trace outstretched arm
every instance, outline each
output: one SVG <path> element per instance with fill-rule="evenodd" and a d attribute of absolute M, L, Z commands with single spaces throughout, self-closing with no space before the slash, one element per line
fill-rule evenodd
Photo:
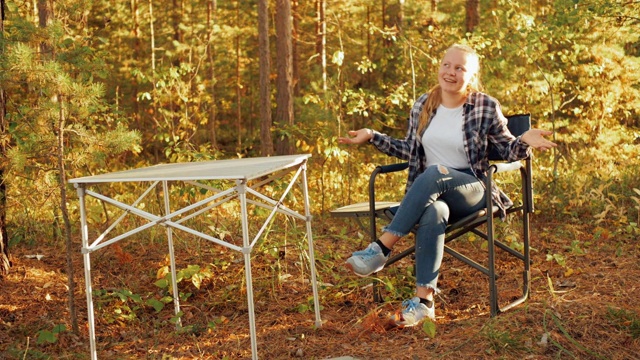
<path fill-rule="evenodd" d="M 536 129 L 531 129 L 522 134 L 521 140 L 530 146 L 538 150 L 548 150 L 552 148 L 557 146 L 557 144 L 547 139 L 543 136 L 548 136 L 554 133 L 551 131 Z"/>
<path fill-rule="evenodd" d="M 367 128 L 363 128 L 355 131 L 349 131 L 348 134 L 351 137 L 342 137 L 338 138 L 338 142 L 342 144 L 362 144 L 368 142 L 373 136 L 373 131 Z"/>

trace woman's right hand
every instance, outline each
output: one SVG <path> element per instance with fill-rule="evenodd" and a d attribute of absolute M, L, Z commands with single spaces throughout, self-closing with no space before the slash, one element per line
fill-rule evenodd
<path fill-rule="evenodd" d="M 352 130 L 348 132 L 349 137 L 339 137 L 338 142 L 342 144 L 362 144 L 368 142 L 373 136 L 373 131 L 367 128 L 363 128 L 355 131 Z"/>

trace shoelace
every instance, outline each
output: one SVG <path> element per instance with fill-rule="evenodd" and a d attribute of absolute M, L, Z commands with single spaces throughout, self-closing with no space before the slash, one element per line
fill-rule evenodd
<path fill-rule="evenodd" d="M 404 308 L 403 313 L 412 312 L 416 310 L 417 308 L 417 304 L 411 299 L 407 299 L 409 300 L 404 300 L 402 304 L 403 308 Z"/>
<path fill-rule="evenodd" d="M 352 253 L 352 256 L 360 256 L 367 255 L 372 256 L 376 254 L 370 244 L 368 247 L 363 250 L 356 251 Z"/>

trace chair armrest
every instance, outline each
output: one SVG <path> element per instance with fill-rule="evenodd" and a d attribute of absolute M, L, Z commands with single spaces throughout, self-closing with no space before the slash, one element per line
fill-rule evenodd
<path fill-rule="evenodd" d="M 386 165 L 380 165 L 376 167 L 377 173 L 384 173 L 395 172 L 404 170 L 408 168 L 408 162 L 404 162 L 402 163 L 398 163 Z"/>
<path fill-rule="evenodd" d="M 369 199 L 371 211 L 373 217 L 375 206 L 375 183 L 377 175 L 389 173 L 394 172 L 402 171 L 408 168 L 408 162 L 404 162 L 402 163 L 397 163 L 386 165 L 378 165 L 372 172 L 370 176 L 369 185 Z"/>
<path fill-rule="evenodd" d="M 528 158 L 523 161 L 518 161 L 507 163 L 495 163 L 491 164 L 488 174 L 489 175 L 486 181 L 486 185 L 489 186 L 492 181 L 492 174 L 519 170 L 521 174 L 522 182 L 521 190 L 523 198 L 523 206 L 528 213 L 534 213 L 533 197 L 531 173 L 531 159 Z"/>
<path fill-rule="evenodd" d="M 402 163 L 398 163 L 386 165 L 378 165 L 372 172 L 370 176 L 369 185 L 369 198 L 372 205 L 372 211 L 373 209 L 373 204 L 375 201 L 375 181 L 378 174 L 384 174 L 394 172 L 402 171 L 408 168 L 408 162 L 404 162 Z"/>
<path fill-rule="evenodd" d="M 490 166 L 495 168 L 494 174 L 495 173 L 513 171 L 521 169 L 524 165 L 519 161 L 514 161 L 516 162 L 504 163 L 495 163 Z"/>

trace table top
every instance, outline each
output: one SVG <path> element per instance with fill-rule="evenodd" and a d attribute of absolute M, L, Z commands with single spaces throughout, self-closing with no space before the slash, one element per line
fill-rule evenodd
<path fill-rule="evenodd" d="M 302 154 L 298 155 L 290 155 L 266 157 L 232 159 L 182 163 L 160 164 L 143 168 L 115 172 L 71 179 L 68 183 L 79 184 L 122 182 L 173 181 L 222 180 L 250 180 L 273 173 L 277 171 L 301 164 L 312 155 L 309 154 Z"/>

